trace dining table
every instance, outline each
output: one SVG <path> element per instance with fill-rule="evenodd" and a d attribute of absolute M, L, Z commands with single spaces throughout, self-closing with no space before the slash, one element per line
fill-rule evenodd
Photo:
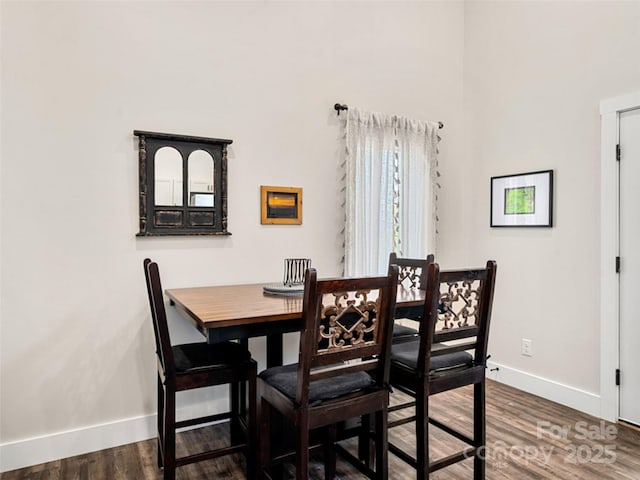
<path fill-rule="evenodd" d="M 165 292 L 172 306 L 212 343 L 230 340 L 244 340 L 255 337 L 266 337 L 266 361 L 267 367 L 283 365 L 283 334 L 300 331 L 302 327 L 303 294 L 281 295 L 264 292 L 264 284 L 251 284 L 223 285 L 167 289 Z M 396 311 L 419 308 L 423 305 L 426 291 L 415 288 L 409 288 L 399 285 L 396 300 Z"/>

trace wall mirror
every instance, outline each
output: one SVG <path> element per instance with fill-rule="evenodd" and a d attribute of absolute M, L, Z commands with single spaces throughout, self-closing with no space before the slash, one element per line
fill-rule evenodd
<path fill-rule="evenodd" d="M 205 206 L 214 207 L 214 188 L 215 167 L 213 157 L 207 152 L 203 150 L 194 150 L 189 156 L 188 161 L 189 183 L 188 189 L 189 197 L 189 206 Z"/>
<path fill-rule="evenodd" d="M 172 147 L 160 147 L 154 155 L 154 202 L 155 206 L 182 206 L 182 175 L 183 173 L 182 158 L 178 150 Z"/>
<path fill-rule="evenodd" d="M 138 236 L 170 235 L 229 235 L 227 228 L 227 145 L 231 144 L 232 140 L 209 138 L 135 130 L 133 134 L 139 138 L 139 183 L 140 229 Z"/>

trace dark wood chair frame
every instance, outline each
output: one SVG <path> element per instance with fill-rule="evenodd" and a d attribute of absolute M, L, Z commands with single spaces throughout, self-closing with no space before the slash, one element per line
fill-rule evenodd
<path fill-rule="evenodd" d="M 399 283 L 405 286 L 406 288 L 426 290 L 426 278 L 428 266 L 433 263 L 435 258 L 433 254 L 428 254 L 426 258 L 404 258 L 398 257 L 393 251 L 389 257 L 389 265 L 397 265 L 399 270 Z M 406 318 L 418 322 L 422 321 L 423 311 L 422 307 L 412 307 L 398 310 L 395 316 L 396 320 Z M 415 339 L 413 335 L 400 335 L 394 334 L 393 343 L 399 343 Z M 416 336 L 419 331 L 416 330 Z"/>
<path fill-rule="evenodd" d="M 260 426 L 260 473 L 269 478 L 264 468 L 292 457 L 291 455 L 272 458 L 268 440 L 270 435 L 272 409 L 281 413 L 296 430 L 295 447 L 296 480 L 308 479 L 310 430 L 328 426 L 323 444 L 325 455 L 325 479 L 331 479 L 335 476 L 336 451 L 368 477 L 384 480 L 388 477 L 387 412 L 389 397 L 389 367 L 392 321 L 396 298 L 398 275 L 396 266 L 390 266 L 388 276 L 376 277 L 317 280 L 317 272 L 312 268 L 306 271 L 303 307 L 303 329 L 300 335 L 299 357 L 295 398 L 290 398 L 258 377 L 258 415 Z M 327 348 L 319 346 L 319 334 L 324 314 L 323 297 L 330 296 L 334 304 L 333 293 L 338 300 L 341 294 L 348 292 L 361 292 L 358 301 L 362 299 L 361 293 L 379 289 L 375 310 L 376 333 L 373 340 L 344 347 Z M 337 443 L 337 424 L 353 418 L 364 417 L 368 419 L 372 414 L 375 419 L 375 471 L 354 456 Z M 374 381 L 373 386 L 337 398 L 310 403 L 309 392 L 311 382 L 346 374 L 367 371 Z"/>
<path fill-rule="evenodd" d="M 426 290 L 426 279 L 428 266 L 433 263 L 435 258 L 433 254 L 428 254 L 426 258 L 418 258 L 398 257 L 395 252 L 390 252 L 388 266 L 395 265 L 398 269 L 398 285 L 402 284 L 405 288 Z M 371 436 L 374 428 L 370 418 L 365 417 L 363 420 L 369 421 L 369 425 L 355 425 L 351 422 L 341 426 L 339 434 L 340 438 L 349 438 L 356 435 L 360 436 L 358 454 L 360 459 L 367 461 L 370 466 L 374 461 L 373 451 L 366 439 Z M 394 326 L 392 338 L 392 344 L 402 343 L 414 340 L 418 335 L 418 330 L 412 335 L 397 335 L 395 321 L 399 319 L 409 319 L 420 323 L 423 316 L 423 306 L 396 309 L 394 316 Z M 408 408 L 415 405 L 415 401 L 405 401 L 402 408 Z"/>
<path fill-rule="evenodd" d="M 255 478 L 257 434 L 256 411 L 255 403 L 257 366 L 256 362 L 250 358 L 242 363 L 229 365 L 215 365 L 184 371 L 177 371 L 168 326 L 162 288 L 157 264 L 148 259 L 144 259 L 144 267 L 155 336 L 157 360 L 157 400 L 158 404 L 157 427 L 158 467 L 164 469 L 163 480 L 174 480 L 177 467 L 244 451 L 247 461 L 247 478 Z M 230 411 L 212 415 L 180 421 L 176 421 L 176 392 L 224 384 L 230 384 Z M 176 458 L 176 430 L 183 427 L 199 425 L 227 419 L 231 420 L 231 446 Z M 240 387 L 247 382 L 249 393 L 248 415 L 244 416 L 243 407 L 245 403 L 240 397 Z"/>
<path fill-rule="evenodd" d="M 430 473 L 469 458 L 474 458 L 474 480 L 485 479 L 484 451 L 486 439 L 485 408 L 485 377 L 488 338 L 494 291 L 496 270 L 496 261 L 488 261 L 485 269 L 471 269 L 440 272 L 438 264 L 430 264 L 427 276 L 427 292 L 424 308 L 424 320 L 421 325 L 417 368 L 413 369 L 392 360 L 390 371 L 390 382 L 394 388 L 415 398 L 415 415 L 389 422 L 389 429 L 415 420 L 417 458 L 412 457 L 395 445 L 389 442 L 389 451 L 415 468 L 418 479 L 428 479 Z M 473 437 L 468 436 L 435 419 L 429 417 L 429 396 L 467 385 L 473 385 Z M 465 283 L 479 281 L 475 323 L 467 325 L 465 321 L 458 322 L 456 315 L 448 318 L 449 328 L 436 330 L 438 321 L 448 314 L 449 299 L 445 298 L 451 292 L 463 294 L 459 289 L 469 291 Z M 429 459 L 429 423 L 469 445 L 463 450 L 434 461 Z M 435 371 L 430 371 L 431 358 L 463 351 L 473 351 L 473 361 L 471 365 Z M 411 406 L 414 401 L 389 408 L 390 413 Z M 432 343 L 452 342 L 447 347 L 431 350 Z"/>

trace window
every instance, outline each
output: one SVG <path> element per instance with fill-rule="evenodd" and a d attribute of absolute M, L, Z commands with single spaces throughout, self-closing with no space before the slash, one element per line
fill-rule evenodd
<path fill-rule="evenodd" d="M 435 250 L 436 194 L 438 123 L 417 121 L 349 108 L 346 125 L 345 198 L 345 224 L 344 237 L 345 243 L 344 274 L 350 276 L 373 275 L 386 273 L 389 255 L 392 251 L 403 257 L 425 258 L 427 253 Z"/>

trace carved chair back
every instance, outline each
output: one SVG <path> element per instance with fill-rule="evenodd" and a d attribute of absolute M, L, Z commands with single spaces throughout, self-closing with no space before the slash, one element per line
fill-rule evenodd
<path fill-rule="evenodd" d="M 305 288 L 303 304 L 303 328 L 300 339 L 296 400 L 297 404 L 303 406 L 308 405 L 309 385 L 311 381 L 362 371 L 368 371 L 376 387 L 388 389 L 390 348 L 397 289 L 398 273 L 396 266 L 390 266 L 387 276 L 375 277 L 318 280 L 316 270 L 312 268 L 307 270 L 305 277 Z"/>
<path fill-rule="evenodd" d="M 430 265 L 427 274 L 427 295 L 424 314 L 426 321 L 422 322 L 420 331 L 421 342 L 418 365 L 418 372 L 428 376 L 431 357 L 466 351 L 473 351 L 473 367 L 482 367 L 483 373 L 486 362 L 488 338 L 495 284 L 496 262 L 491 260 L 486 263 L 486 268 L 445 271 L 441 271 L 436 263 Z M 438 348 L 432 348 L 432 344 L 438 344 Z"/>
<path fill-rule="evenodd" d="M 428 266 L 434 262 L 434 254 L 429 254 L 425 259 L 405 258 L 401 258 L 392 252 L 389 258 L 389 265 L 397 265 L 399 274 L 398 283 L 407 289 L 418 289 L 425 290 L 427 286 L 426 276 Z M 396 310 L 395 315 L 395 319 L 410 319 L 416 321 L 421 321 L 423 317 L 423 310 L 422 306 L 416 306 L 414 307 L 401 307 Z M 398 336 L 397 341 L 401 341 L 412 338 L 417 333 L 411 326 L 408 334 L 406 328 L 399 325 L 393 333 Z"/>
<path fill-rule="evenodd" d="M 428 265 L 434 262 L 434 255 L 432 254 L 427 255 L 426 259 L 402 258 L 398 257 L 393 251 L 389 258 L 389 265 L 397 265 L 399 269 L 399 284 L 409 289 L 413 288 L 426 289 L 426 274 Z"/>

